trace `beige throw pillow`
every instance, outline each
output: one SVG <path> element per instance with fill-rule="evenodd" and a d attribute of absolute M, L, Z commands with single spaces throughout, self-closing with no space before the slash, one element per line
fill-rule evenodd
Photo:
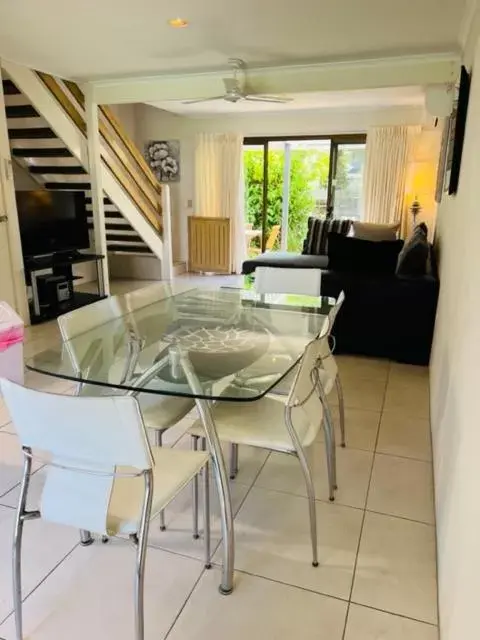
<path fill-rule="evenodd" d="M 386 224 L 379 224 L 355 221 L 352 223 L 351 234 L 352 236 L 359 239 L 373 241 L 393 241 L 397 239 L 397 234 L 400 227 L 400 223 Z"/>

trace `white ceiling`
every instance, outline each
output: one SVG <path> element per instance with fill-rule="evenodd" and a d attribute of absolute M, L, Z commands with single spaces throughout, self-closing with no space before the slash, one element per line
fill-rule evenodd
<path fill-rule="evenodd" d="M 78 79 L 112 78 L 123 76 L 224 68 L 228 57 L 241 57 L 251 65 L 277 66 L 299 61 L 326 61 L 334 59 L 384 56 L 408 53 L 456 50 L 465 0 L 178 0 L 174 3 L 163 0 L 82 0 L 73 4 L 66 0 L 0 0 L 0 57 L 67 77 Z M 190 23 L 186 29 L 171 29 L 166 21 L 177 16 L 188 19 Z"/>
<path fill-rule="evenodd" d="M 174 100 L 150 103 L 151 105 L 166 111 L 191 117 L 199 117 L 218 114 L 244 114 L 264 112 L 281 113 L 304 110 L 331 109 L 343 109 L 380 108 L 402 106 L 425 106 L 425 95 L 423 87 L 411 87 L 397 87 L 367 90 L 314 92 L 294 94 L 288 94 L 288 97 L 293 98 L 292 102 L 280 104 L 240 101 L 234 104 L 222 100 L 192 104 L 185 104 L 181 101 Z"/>

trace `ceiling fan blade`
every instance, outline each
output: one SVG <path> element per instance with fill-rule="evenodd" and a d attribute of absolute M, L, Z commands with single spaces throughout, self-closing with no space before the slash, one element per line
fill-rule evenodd
<path fill-rule="evenodd" d="M 247 95 L 244 100 L 255 102 L 261 102 L 281 104 L 287 103 L 292 101 L 292 98 L 285 97 L 285 98 L 273 96 L 261 95 Z"/>
<path fill-rule="evenodd" d="M 187 104 L 185 105 L 201 103 L 205 102 L 222 100 L 224 99 L 224 95 L 220 95 L 222 96 L 218 96 L 207 98 L 197 99 L 185 101 L 182 101 L 182 104 Z"/>

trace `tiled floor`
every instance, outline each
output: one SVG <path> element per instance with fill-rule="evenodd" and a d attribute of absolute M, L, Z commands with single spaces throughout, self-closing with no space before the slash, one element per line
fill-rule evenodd
<path fill-rule="evenodd" d="M 286 456 L 245 449 L 240 450 L 240 472 L 232 487 L 236 524 L 236 590 L 227 598 L 218 594 L 219 566 L 205 572 L 202 562 L 202 542 L 191 538 L 190 490 L 185 490 L 167 512 L 167 532 L 160 532 L 157 521 L 151 526 L 146 585 L 146 639 L 151 640 L 242 640 L 248 639 L 363 640 L 436 640 L 437 634 L 435 544 L 428 407 L 428 370 L 381 361 L 338 356 L 345 392 L 347 428 L 347 449 L 338 449 L 338 494 L 335 504 L 328 503 L 323 442 L 320 436 L 310 451 L 318 500 L 319 568 L 312 568 L 305 490 L 296 460 Z M 133 636 L 132 586 L 134 555 L 131 547 L 119 540 L 82 549 L 74 530 L 38 521 L 26 523 L 24 554 L 25 637 L 31 640 L 94 639 L 130 640 Z M 10 578 L 12 524 L 21 470 L 21 457 L 17 439 L 4 408 L 0 409 L 0 638 L 14 640 Z M 59 339 L 55 323 L 27 329 L 26 355 L 45 349 Z M 28 374 L 28 384 L 68 393 L 69 383 Z M 170 446 L 189 446 L 180 427 L 168 433 Z M 32 506 L 42 486 L 43 471 L 38 469 L 32 479 Z M 213 544 L 220 544 L 218 508 L 214 497 Z M 121 293 L 133 285 L 120 282 L 113 290 Z M 220 563 L 221 553 L 217 549 L 214 560 Z"/>

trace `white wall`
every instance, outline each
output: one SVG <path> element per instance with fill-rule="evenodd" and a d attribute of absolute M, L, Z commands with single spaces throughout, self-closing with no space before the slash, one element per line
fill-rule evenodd
<path fill-rule="evenodd" d="M 441 285 L 431 365 L 431 411 L 436 499 L 439 576 L 440 623 L 442 640 L 477 640 L 480 636 L 480 624 L 478 616 L 478 599 L 480 590 L 480 430 L 478 401 L 480 389 L 480 185 L 479 161 L 480 139 L 480 48 L 477 47 L 458 194 L 454 197 L 445 198 L 439 209 L 437 231 L 440 256 L 440 277 Z"/>
<path fill-rule="evenodd" d="M 137 134 L 137 118 L 136 109 L 137 105 L 133 104 L 115 105 L 108 105 L 109 107 L 117 118 L 122 124 L 126 132 L 133 142 L 137 142 L 136 138 Z"/>
<path fill-rule="evenodd" d="M 334 133 L 349 133 L 366 132 L 369 127 L 393 124 L 422 124 L 424 120 L 424 109 L 414 107 L 373 109 L 344 110 L 334 109 L 313 111 L 302 111 L 286 114 L 261 114 L 237 116 L 223 116 L 217 115 L 206 118 L 190 118 L 175 115 L 147 105 L 136 105 L 135 110 L 137 116 L 136 127 L 137 143 L 141 149 L 148 140 L 179 139 L 181 144 L 181 182 L 171 185 L 172 213 L 172 231 L 174 259 L 187 259 L 187 216 L 195 213 L 190 203 L 194 203 L 194 159 L 195 135 L 200 132 L 241 132 L 245 136 L 286 135 L 326 135 Z"/>
<path fill-rule="evenodd" d="M 12 166 L 14 183 L 16 191 L 27 191 L 31 190 L 40 189 L 41 185 L 37 182 L 35 180 L 26 168 L 25 168 L 13 159 L 12 160 Z"/>

